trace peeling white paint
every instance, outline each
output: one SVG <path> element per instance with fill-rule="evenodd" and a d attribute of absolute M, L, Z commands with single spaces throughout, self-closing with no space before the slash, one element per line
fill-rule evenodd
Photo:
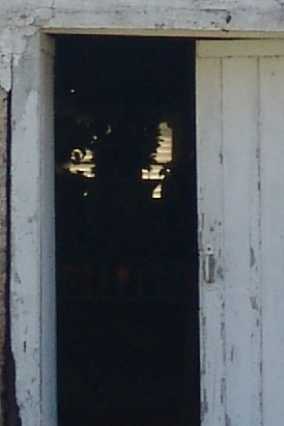
<path fill-rule="evenodd" d="M 229 31 L 259 31 L 264 32 L 275 31 L 284 32 L 284 9 L 282 0 L 237 0 L 217 0 L 213 1 L 177 0 L 173 2 L 169 0 L 121 0 L 117 1 L 111 0 L 98 1 L 86 0 L 39 0 L 30 0 L 23 2 L 19 0 L 2 0 L 0 7 L 0 26 L 9 26 L 13 28 L 26 28 L 30 26 L 41 27 L 52 29 L 76 29 L 83 30 L 115 28 L 124 30 L 129 29 L 184 30 L 199 30 L 228 32 Z"/>
<path fill-rule="evenodd" d="M 32 21 L 28 20 L 28 24 L 26 27 L 9 27 L 2 29 L 0 28 L 0 85 L 7 93 L 11 90 L 13 82 L 13 67 L 16 67 L 19 63 L 21 59 L 26 53 L 26 49 L 29 38 L 33 36 L 38 31 L 36 27 L 29 25 L 29 23 Z M 1 5 L 0 8 L 1 11 Z"/>
<path fill-rule="evenodd" d="M 12 65 L 12 52 L 11 31 L 7 28 L 0 31 L 0 87 L 7 92 L 11 91 L 12 79 L 12 73 L 11 69 Z"/>
<path fill-rule="evenodd" d="M 284 198 L 282 189 L 284 177 L 283 171 L 284 151 L 282 140 L 283 133 L 284 99 L 283 81 L 284 71 L 284 55 L 283 42 L 277 41 L 215 41 L 199 42 L 197 52 L 197 133 L 198 171 L 199 191 L 203 197 L 199 198 L 200 224 L 201 230 L 200 251 L 209 244 L 218 255 L 218 262 L 224 270 L 224 277 L 217 275 L 215 284 L 209 288 L 200 270 L 201 337 L 202 383 L 202 397 L 206 396 L 206 409 L 202 424 L 207 426 L 234 425 L 267 426 L 280 424 L 284 416 L 284 336 L 282 324 L 284 318 L 283 289 L 282 280 L 284 267 L 283 256 L 284 248 L 282 239 Z M 222 228 L 218 230 L 212 225 L 217 221 L 223 222 Z M 218 155 L 222 151 L 223 163 L 218 162 Z"/>

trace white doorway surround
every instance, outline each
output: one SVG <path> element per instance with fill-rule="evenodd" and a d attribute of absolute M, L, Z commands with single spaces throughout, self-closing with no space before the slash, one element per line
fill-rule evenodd
<path fill-rule="evenodd" d="M 200 250 L 200 319 L 202 426 L 272 426 L 280 424 L 284 416 L 284 330 L 282 324 L 284 308 L 283 285 L 284 224 L 283 220 L 284 198 L 282 187 L 284 180 L 284 119 L 284 43 L 280 40 L 221 40 L 197 41 L 197 135 Z M 23 426 L 56 426 L 56 343 L 54 233 L 53 95 L 53 40 L 51 36 L 37 33 L 28 39 L 25 54 L 14 68 L 12 97 L 11 238 L 11 340 L 16 369 L 16 397 Z"/>
<path fill-rule="evenodd" d="M 53 109 L 53 41 L 50 37 L 39 34 L 29 40 L 25 58 L 15 66 L 12 99 L 12 113 L 11 216 L 11 344 L 15 362 L 16 374 L 15 378 L 16 398 L 22 425 L 37 426 L 56 426 L 56 321 L 55 317 L 54 208 Z"/>

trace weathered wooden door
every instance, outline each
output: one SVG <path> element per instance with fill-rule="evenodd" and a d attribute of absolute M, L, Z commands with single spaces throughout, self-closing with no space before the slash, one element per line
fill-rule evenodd
<path fill-rule="evenodd" d="M 213 426 L 279 425 L 284 417 L 284 329 L 283 324 L 284 308 L 283 287 L 284 265 L 284 193 L 283 189 L 284 175 L 284 41 L 202 41 L 197 44 L 197 130 L 200 274 L 201 375 L 202 425 Z"/>

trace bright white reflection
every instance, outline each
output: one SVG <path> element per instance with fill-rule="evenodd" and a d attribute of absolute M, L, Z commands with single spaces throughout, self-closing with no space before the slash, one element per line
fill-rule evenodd
<path fill-rule="evenodd" d="M 168 174 L 170 171 L 169 167 L 165 169 L 165 166 L 172 161 L 173 139 L 172 129 L 168 125 L 166 122 L 161 122 L 159 126 L 160 134 L 159 141 L 159 145 L 153 156 L 153 164 L 150 165 L 149 169 L 142 169 L 141 174 L 142 179 L 156 181 L 157 183 L 152 193 L 152 199 L 160 199 L 162 196 L 162 185 L 161 183 L 165 176 L 165 170 Z M 70 161 L 64 164 L 63 168 L 73 174 L 80 174 L 87 178 L 95 178 L 95 156 L 93 151 L 89 149 L 83 150 L 79 148 L 76 148 L 71 152 Z M 108 129 L 108 135 L 112 130 L 110 125 Z M 92 139 L 96 140 L 98 136 L 94 135 Z"/>
<path fill-rule="evenodd" d="M 71 161 L 67 162 L 63 167 L 71 173 L 74 174 L 80 174 L 87 178 L 95 178 L 95 169 L 94 154 L 91 150 L 87 149 L 83 151 L 79 148 L 75 148 L 71 153 Z"/>
<path fill-rule="evenodd" d="M 142 169 L 142 179 L 147 180 L 162 181 L 165 177 L 162 171 L 164 168 L 165 164 L 172 162 L 172 154 L 173 142 L 172 129 L 168 126 L 166 122 L 162 122 L 159 126 L 160 134 L 159 142 L 159 146 L 156 152 L 153 157 L 155 164 L 152 164 L 149 169 Z M 157 199 L 162 198 L 162 186 L 160 182 L 155 188 L 152 194 L 152 198 Z M 167 168 L 167 172 L 171 171 Z"/>
<path fill-rule="evenodd" d="M 154 199 L 160 199 L 162 196 L 162 185 L 160 184 L 153 190 L 152 197 Z"/>

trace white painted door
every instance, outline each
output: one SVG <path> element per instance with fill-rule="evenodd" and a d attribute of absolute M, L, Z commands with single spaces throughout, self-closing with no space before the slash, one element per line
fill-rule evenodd
<path fill-rule="evenodd" d="M 254 41 L 202 41 L 197 43 L 197 139 L 200 268 L 200 313 L 202 426 L 276 426 L 283 423 L 284 413 L 284 187 L 284 41 Z"/>

